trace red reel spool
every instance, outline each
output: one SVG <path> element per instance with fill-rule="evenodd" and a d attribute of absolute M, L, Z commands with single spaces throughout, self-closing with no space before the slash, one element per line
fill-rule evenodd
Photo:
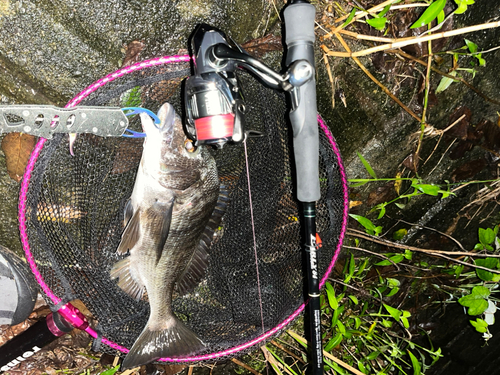
<path fill-rule="evenodd" d="M 235 115 L 230 113 L 226 114 L 205 117 L 194 120 L 198 143 L 205 143 L 212 140 L 227 139 L 231 139 L 233 134 L 234 120 Z"/>

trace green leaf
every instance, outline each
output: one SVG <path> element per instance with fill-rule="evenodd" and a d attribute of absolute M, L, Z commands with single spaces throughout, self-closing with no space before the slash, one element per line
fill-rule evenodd
<path fill-rule="evenodd" d="M 368 264 L 369 259 L 367 257 L 362 264 L 361 264 L 356 273 L 356 276 L 362 275 L 361 274 L 365 269 Z"/>
<path fill-rule="evenodd" d="M 498 259 L 496 258 L 485 258 L 481 259 L 477 259 L 473 262 L 477 265 L 491 269 L 496 269 L 498 265 Z M 484 281 L 492 281 L 495 275 L 491 272 L 486 271 L 481 269 L 476 269 L 477 277 Z"/>
<path fill-rule="evenodd" d="M 399 289 L 398 287 L 393 287 L 395 288 L 390 289 L 390 291 L 386 296 L 386 297 L 390 297 L 396 294 L 398 294 L 396 293 L 400 290 Z"/>
<path fill-rule="evenodd" d="M 385 215 L 386 211 L 386 204 L 381 204 L 379 205 L 380 207 L 380 211 L 378 216 L 377 219 L 380 219 Z"/>
<path fill-rule="evenodd" d="M 385 304 L 383 304 L 383 305 L 390 315 L 397 321 L 399 321 L 402 313 L 401 312 L 401 311 L 390 306 Z"/>
<path fill-rule="evenodd" d="M 485 66 L 486 62 L 485 61 L 483 57 L 482 59 L 482 54 L 478 54 L 474 56 L 478 59 L 478 61 L 479 65 L 481 66 Z"/>
<path fill-rule="evenodd" d="M 346 329 L 343 323 L 342 323 L 339 319 L 336 324 L 338 329 L 340 333 L 344 334 L 346 333 Z"/>
<path fill-rule="evenodd" d="M 338 308 L 338 302 L 335 296 L 335 292 L 333 286 L 328 282 L 325 283 L 327 295 L 329 304 L 332 309 L 335 310 Z"/>
<path fill-rule="evenodd" d="M 412 186 L 420 191 L 425 194 L 433 196 L 437 196 L 439 193 L 439 186 L 427 184 L 412 184 Z"/>
<path fill-rule="evenodd" d="M 109 369 L 99 374 L 102 375 L 113 375 L 119 370 L 120 366 L 121 365 L 117 365 L 116 367 Z"/>
<path fill-rule="evenodd" d="M 361 324 L 361 319 L 358 317 L 354 317 L 355 323 L 355 328 L 356 330 L 359 329 L 359 328 Z"/>
<path fill-rule="evenodd" d="M 473 4 L 474 4 L 474 0 L 455 0 L 455 2 L 458 6 L 454 13 L 456 14 L 460 14 L 464 13 L 467 9 L 467 6 Z"/>
<path fill-rule="evenodd" d="M 477 44 L 467 39 L 464 39 L 465 42 L 468 48 L 471 53 L 476 53 L 478 49 L 478 48 Z"/>
<path fill-rule="evenodd" d="M 490 228 L 485 229 L 483 228 L 479 228 L 479 238 L 480 242 L 484 245 L 489 245 L 493 243 L 495 239 L 496 236 L 494 230 Z"/>
<path fill-rule="evenodd" d="M 475 286 L 472 290 L 470 294 L 460 298 L 458 301 L 462 306 L 469 307 L 468 312 L 469 315 L 478 315 L 483 313 L 488 307 L 488 303 L 487 299 L 490 294 L 490 290 L 485 287 L 481 286 Z"/>
<path fill-rule="evenodd" d="M 377 235 L 381 232 L 381 227 L 376 227 L 368 218 L 359 215 L 353 214 L 349 214 L 349 216 L 356 220 L 365 228 L 367 233 L 373 235 Z"/>
<path fill-rule="evenodd" d="M 442 78 L 435 92 L 437 93 L 435 94 L 442 92 L 448 88 L 453 82 L 458 81 L 448 77 L 442 77 Z M 450 71 L 450 75 L 455 76 L 456 76 L 457 72 L 456 71 L 452 71 L 451 73 Z"/>
<path fill-rule="evenodd" d="M 340 312 L 340 309 L 336 309 L 336 311 L 335 309 L 332 317 L 332 321 L 331 325 L 332 327 L 335 326 L 338 320 L 338 316 L 340 315 L 339 310 Z"/>
<path fill-rule="evenodd" d="M 366 21 L 369 25 L 380 31 L 382 31 L 386 28 L 385 27 L 387 20 L 387 18 L 383 17 L 378 17 L 380 18 L 375 18 L 369 19 Z"/>
<path fill-rule="evenodd" d="M 343 336 L 341 333 L 338 333 L 337 335 L 330 340 L 329 341 L 326 345 L 324 349 L 324 350 L 328 352 L 332 350 L 332 349 L 336 347 L 342 342 Z"/>
<path fill-rule="evenodd" d="M 440 24 L 445 20 L 445 14 L 443 9 L 438 15 L 437 18 L 437 23 Z"/>
<path fill-rule="evenodd" d="M 367 170 L 371 177 L 372 177 L 375 179 L 377 179 L 377 177 L 374 171 L 370 165 L 362 155 L 358 152 L 357 153 L 357 154 L 365 168 Z"/>
<path fill-rule="evenodd" d="M 351 252 L 351 256 L 349 264 L 349 275 L 354 275 L 355 269 L 355 261 L 354 256 Z"/>
<path fill-rule="evenodd" d="M 390 288 L 399 287 L 400 285 L 400 281 L 398 279 L 392 278 L 387 278 L 386 280 L 388 285 Z"/>
<path fill-rule="evenodd" d="M 384 266 L 393 265 L 393 263 L 397 263 L 396 264 L 400 262 L 404 259 L 404 255 L 400 254 L 396 254 L 398 255 L 391 256 L 390 258 L 374 264 L 376 265 L 374 266 Z"/>
<path fill-rule="evenodd" d="M 365 374 L 369 373 L 367 371 L 367 370 L 363 364 L 360 360 L 357 361 L 357 365 L 359 369 L 359 370 Z"/>
<path fill-rule="evenodd" d="M 377 350 L 372 352 L 366 356 L 366 359 L 370 361 L 375 359 L 380 355 L 380 351 Z"/>
<path fill-rule="evenodd" d="M 391 321 L 384 319 L 382 321 L 382 325 L 387 328 L 391 328 L 393 324 Z"/>
<path fill-rule="evenodd" d="M 421 373 L 421 366 L 418 360 L 412 352 L 408 350 L 408 353 L 410 357 L 412 363 L 413 369 L 414 370 L 413 375 L 420 375 Z"/>
<path fill-rule="evenodd" d="M 353 19 L 355 15 L 356 11 L 356 8 L 353 8 L 350 13 L 348 17 L 344 23 L 343 23 L 341 27 L 343 28 L 344 27 L 350 23 Z"/>
<path fill-rule="evenodd" d="M 356 296 L 352 295 L 349 295 L 349 297 L 354 304 L 357 305 L 359 304 L 359 301 Z"/>
<path fill-rule="evenodd" d="M 384 9 L 376 16 L 380 17 L 383 17 L 390 9 L 392 5 L 393 4 L 388 4 L 388 5 L 384 7 Z"/>
<path fill-rule="evenodd" d="M 429 6 L 419 18 L 411 27 L 412 29 L 421 27 L 426 25 L 432 22 L 439 14 L 444 8 L 446 4 L 446 0 L 436 0 Z"/>
<path fill-rule="evenodd" d="M 397 241 L 400 240 L 405 237 L 408 231 L 404 228 L 398 230 L 393 233 L 393 239 Z"/>
<path fill-rule="evenodd" d="M 457 265 L 454 272 L 456 278 L 458 278 L 461 274 L 465 267 L 464 265 Z"/>
<path fill-rule="evenodd" d="M 478 332 L 483 333 L 487 332 L 487 328 L 488 326 L 487 322 L 482 319 L 478 318 L 477 317 L 476 321 L 470 321 L 471 324 Z"/>
<path fill-rule="evenodd" d="M 476 250 L 480 251 L 484 249 L 485 248 L 483 244 L 479 243 L 477 243 L 474 248 L 474 250 Z"/>

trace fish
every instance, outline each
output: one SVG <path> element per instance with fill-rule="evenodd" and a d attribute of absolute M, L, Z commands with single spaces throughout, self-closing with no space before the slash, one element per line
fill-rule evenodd
<path fill-rule="evenodd" d="M 199 281 L 208 262 L 207 251 L 206 228 L 213 228 L 217 224 L 209 223 L 213 214 L 218 219 L 221 215 L 217 206 L 225 207 L 225 203 L 219 204 L 220 187 L 216 163 L 206 146 L 194 147 L 193 143 L 186 138 L 181 120 L 170 103 L 164 103 L 157 114 L 161 122 L 158 128 L 147 114 L 141 113 L 141 122 L 146 136 L 135 182 L 131 196 L 124 209 L 124 221 L 126 225 L 116 252 L 127 256 L 114 264 L 110 271 L 110 278 L 118 279 L 117 286 L 138 301 L 147 293 L 150 309 L 148 322 L 123 361 L 122 368 L 133 368 L 166 357 L 171 358 L 188 356 L 202 351 L 206 344 L 175 315 L 172 309 L 172 296 L 176 284 L 180 294 L 194 288 Z"/>

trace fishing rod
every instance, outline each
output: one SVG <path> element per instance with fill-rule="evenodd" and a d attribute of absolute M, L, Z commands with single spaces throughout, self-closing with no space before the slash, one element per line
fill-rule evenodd
<path fill-rule="evenodd" d="M 244 102 L 235 72 L 239 68 L 249 71 L 268 87 L 289 93 L 291 106 L 289 117 L 293 132 L 293 146 L 296 171 L 297 199 L 302 203 L 304 243 L 306 255 L 306 269 L 312 357 L 312 371 L 314 375 L 323 373 L 320 314 L 320 300 L 315 218 L 316 214 L 316 203 L 320 198 L 319 171 L 319 142 L 317 116 L 314 51 L 313 45 L 315 40 L 314 29 L 315 7 L 305 0 L 291 0 L 284 11 L 286 54 L 286 70 L 284 74 L 279 74 L 244 51 L 237 44 L 230 45 L 225 35 L 218 29 L 205 25 L 200 25 L 194 33 L 192 39 L 194 75 L 187 79 L 185 89 L 185 101 L 187 117 L 187 133 L 197 144 L 211 144 L 222 148 L 227 142 L 238 143 L 244 141 L 246 133 L 252 135 L 252 132 L 246 132 L 244 117 L 245 109 Z"/>

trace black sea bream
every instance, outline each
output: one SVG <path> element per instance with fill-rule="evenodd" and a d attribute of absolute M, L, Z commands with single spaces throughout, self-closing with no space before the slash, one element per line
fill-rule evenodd
<path fill-rule="evenodd" d="M 197 278 L 191 274 L 204 266 L 202 257 L 198 256 L 200 238 L 214 210 L 219 194 L 219 181 L 215 161 L 204 145 L 195 149 L 185 136 L 180 118 L 169 103 L 165 103 L 158 113 L 161 123 L 157 128 L 149 115 L 141 114 L 141 120 L 146 136 L 141 159 L 132 195 L 125 209 L 125 228 L 117 252 L 129 255 L 114 265 L 110 274 L 113 279 L 119 278 L 118 286 L 135 299 L 140 299 L 147 291 L 150 307 L 150 315 L 146 326 L 123 362 L 123 368 L 132 368 L 165 357 L 184 357 L 204 349 L 204 343 L 183 323 L 174 315 L 171 305 L 173 289 L 177 283 L 188 285 Z"/>

